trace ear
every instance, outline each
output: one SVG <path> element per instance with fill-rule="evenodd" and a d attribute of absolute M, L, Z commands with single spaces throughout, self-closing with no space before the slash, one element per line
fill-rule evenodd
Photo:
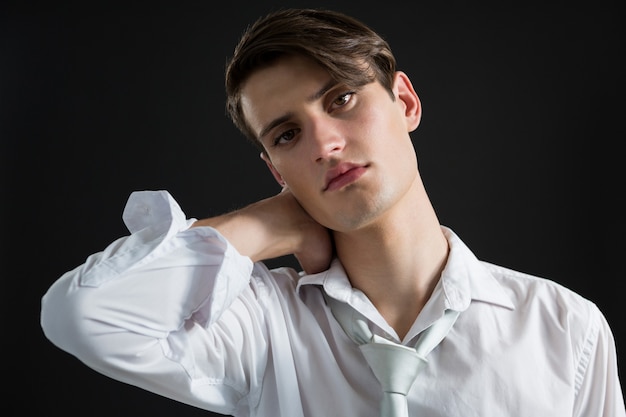
<path fill-rule="evenodd" d="M 410 132 L 416 129 L 420 123 L 422 112 L 421 103 L 417 94 L 415 91 L 409 78 L 403 71 L 397 71 L 394 77 L 394 92 L 398 100 L 404 104 L 404 115 L 406 119 L 408 131 Z"/>
<path fill-rule="evenodd" d="M 261 152 L 260 156 L 263 161 L 265 161 L 266 164 L 275 179 L 281 187 L 285 187 L 286 184 L 282 177 L 273 165 L 269 157 L 265 152 Z"/>

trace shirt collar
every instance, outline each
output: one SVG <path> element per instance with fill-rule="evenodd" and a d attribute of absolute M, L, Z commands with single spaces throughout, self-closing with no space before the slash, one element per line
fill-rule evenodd
<path fill-rule="evenodd" d="M 510 299 L 489 270 L 471 251 L 457 235 L 449 228 L 442 226 L 442 230 L 449 243 L 450 251 L 447 262 L 440 279 L 431 298 L 425 307 L 424 312 L 434 309 L 433 314 L 440 315 L 442 310 L 448 308 L 459 311 L 463 311 L 468 308 L 471 301 L 477 301 L 489 303 L 511 309 L 515 308 Z M 320 273 L 307 275 L 302 273 L 297 285 L 298 293 L 305 285 L 316 285 L 321 286 L 329 296 L 349 304 L 376 322 L 371 311 L 375 309 L 365 294 L 358 290 L 353 288 L 342 265 L 338 259 L 334 259 L 328 269 Z"/>
<path fill-rule="evenodd" d="M 449 228 L 442 226 L 442 230 L 449 243 L 450 253 L 440 281 L 446 300 L 445 307 L 461 311 L 465 310 L 471 301 L 476 301 L 488 303 L 514 310 L 514 305 L 510 298 L 486 265 L 478 259 L 459 237 Z"/>

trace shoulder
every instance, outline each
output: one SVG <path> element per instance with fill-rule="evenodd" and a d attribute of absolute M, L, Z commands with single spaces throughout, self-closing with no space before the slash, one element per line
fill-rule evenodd
<path fill-rule="evenodd" d="M 294 268 L 285 266 L 283 267 L 269 268 L 264 262 L 256 262 L 253 267 L 251 279 L 251 284 L 256 290 L 259 296 L 267 296 L 285 298 L 289 299 L 294 297 L 296 293 L 296 289 L 299 277 L 298 271 Z"/>
<path fill-rule="evenodd" d="M 522 305 L 530 303 L 534 303 L 552 305 L 556 308 L 567 309 L 571 308 L 596 309 L 595 304 L 587 298 L 558 282 L 548 278 L 522 272 L 483 261 L 481 263 L 484 265 L 517 305 Z"/>
<path fill-rule="evenodd" d="M 488 269 L 504 291 L 508 294 L 515 307 L 516 314 L 522 318 L 532 320 L 537 319 L 546 326 L 560 329 L 569 333 L 574 338 L 587 339 L 591 334 L 596 333 L 603 320 L 602 314 L 595 303 L 564 285 L 551 279 L 530 274 L 482 261 L 483 265 Z"/>

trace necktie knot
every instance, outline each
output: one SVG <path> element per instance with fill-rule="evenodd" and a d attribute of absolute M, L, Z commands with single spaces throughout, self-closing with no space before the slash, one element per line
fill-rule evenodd
<path fill-rule="evenodd" d="M 373 372 L 379 381 L 384 392 L 401 394 L 406 396 L 410 389 L 418 374 L 424 367 L 426 363 L 426 359 L 418 355 L 414 348 L 393 344 L 375 342 L 360 345 L 360 349 Z"/>
<path fill-rule="evenodd" d="M 442 317 L 421 333 L 414 348 L 401 345 L 372 334 L 364 317 L 350 306 L 326 296 L 328 302 L 335 317 L 346 333 L 359 347 L 374 374 L 379 381 L 383 391 L 383 397 L 381 403 L 381 417 L 408 417 L 408 408 L 406 397 L 417 376 L 427 363 L 426 356 L 430 351 L 436 347 L 447 334 L 458 317 L 459 312 L 452 310 L 446 310 Z"/>

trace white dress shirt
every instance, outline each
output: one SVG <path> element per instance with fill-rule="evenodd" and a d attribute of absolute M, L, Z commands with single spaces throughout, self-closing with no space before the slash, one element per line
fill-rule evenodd
<path fill-rule="evenodd" d="M 132 193 L 122 216 L 131 234 L 117 240 L 56 281 L 42 299 L 41 325 L 49 340 L 103 375 L 206 410 L 237 416 L 300 417 L 378 417 L 381 389 L 357 346 L 345 335 L 324 301 L 323 292 L 356 308 L 371 321 L 370 326 L 376 334 L 407 345 L 448 307 L 462 312 L 450 333 L 428 357 L 429 363 L 408 394 L 410 416 L 431 417 L 546 416 L 625 417 L 624 401 L 618 376 L 614 338 L 602 314 L 594 304 L 557 283 L 480 261 L 450 229 L 442 227 L 450 245 L 449 259 L 436 289 L 403 341 L 399 339 L 365 295 L 352 287 L 341 265 L 336 259 L 326 272 L 305 276 L 290 268 L 269 269 L 262 263 L 253 264 L 214 229 L 207 227 L 189 228 L 195 219 L 188 219 L 167 191 L 144 191 Z"/>

